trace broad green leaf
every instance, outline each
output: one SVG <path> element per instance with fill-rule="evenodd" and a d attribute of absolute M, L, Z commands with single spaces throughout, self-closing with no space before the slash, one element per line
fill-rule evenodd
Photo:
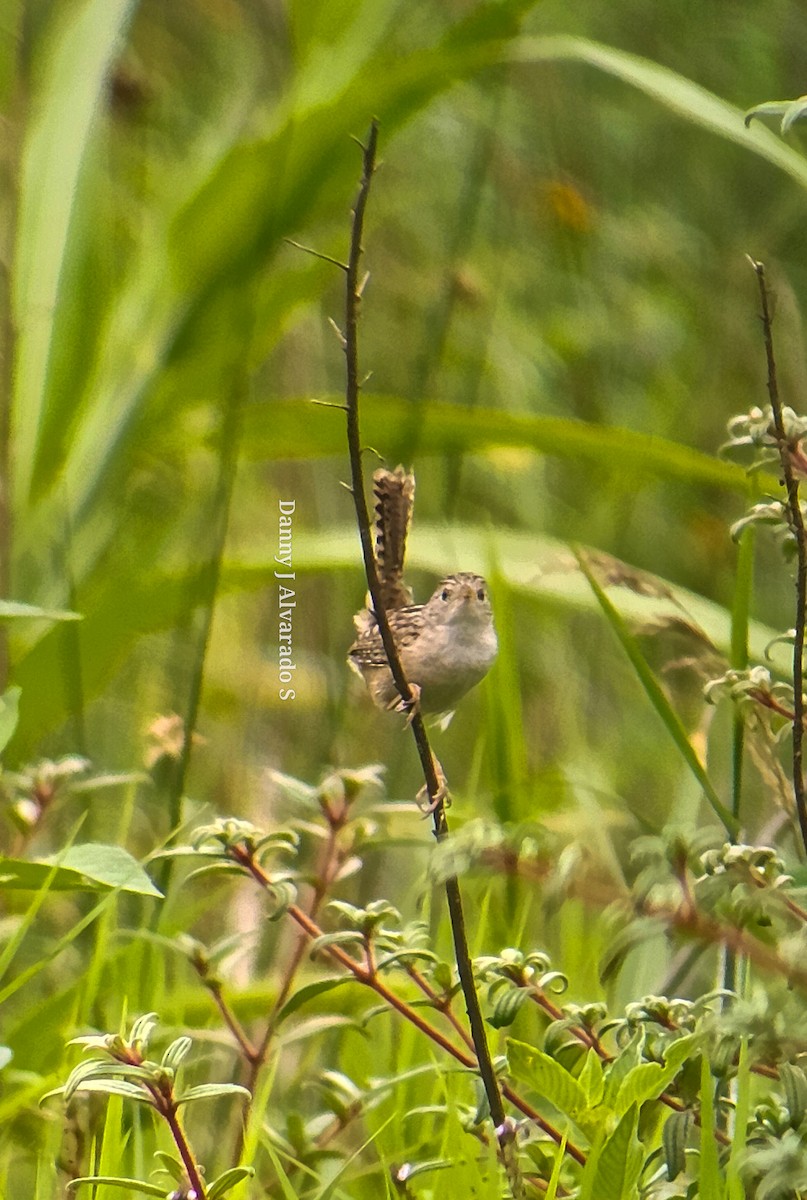
<path fill-rule="evenodd" d="M 512 1075 L 536 1091 L 560 1111 L 575 1120 L 587 1110 L 588 1106 L 586 1091 L 574 1077 L 552 1058 L 540 1049 L 519 1041 L 508 1039 L 508 1064 Z"/>
<path fill-rule="evenodd" d="M 592 1194 L 598 1200 L 635 1200 L 644 1155 L 642 1145 L 637 1137 L 638 1107 L 633 1106 L 626 1112 L 613 1132 L 607 1139 L 599 1156 Z"/>
<path fill-rule="evenodd" d="M 40 909 L 48 895 L 59 867 L 55 864 L 46 869 L 37 886 L 37 892 L 20 920 L 0 952 L 0 980 L 4 977 L 10 965 L 33 925 Z M 65 839 L 65 844 L 61 854 L 62 859 L 71 847 L 83 822 L 82 816 Z M 26 972 L 24 972 L 9 983 L 0 995 L 0 999 L 6 994 L 11 994 L 19 987 Z M 28 968 L 28 972 L 36 973 L 48 958 Z M 0 887 L 8 874 L 0 869 Z"/>
<path fill-rule="evenodd" d="M 121 847 L 89 843 L 72 847 L 57 860 L 35 861 L 0 858 L 0 887 L 33 890 L 40 888 L 52 873 L 50 891 L 69 891 L 73 890 L 94 891 L 116 888 L 126 892 L 157 897 L 162 895 L 134 858 Z"/>
<path fill-rule="evenodd" d="M 157 897 L 162 895 L 136 860 L 123 847 L 91 843 L 72 846 L 65 856 L 59 860 L 60 868 L 75 871 L 91 882 L 128 892 Z"/>
<path fill-rule="evenodd" d="M 601 1200 L 595 1189 L 596 1184 L 600 1158 L 603 1148 L 606 1135 L 605 1128 L 601 1126 L 596 1132 L 587 1151 L 586 1162 L 581 1177 L 579 1196 L 579 1200 Z"/>
<path fill-rule="evenodd" d="M 695 1053 L 701 1041 L 699 1035 L 694 1034 L 683 1037 L 670 1045 L 666 1051 L 664 1064 L 652 1063 L 642 1063 L 632 1069 L 623 1081 L 614 1101 L 614 1111 L 621 1116 L 634 1104 L 640 1108 L 642 1104 L 649 1100 L 657 1099 L 675 1078 L 684 1062 Z"/>
<path fill-rule="evenodd" d="M 377 48 L 400 5 L 398 0 L 304 0 L 294 0 L 288 7 L 296 61 L 296 76 L 293 83 L 293 103 L 296 110 L 303 111 L 332 102 L 349 85 L 359 70 Z"/>
<path fill-rule="evenodd" d="M 616 1098 L 625 1080 L 636 1067 L 640 1065 L 642 1048 L 644 1043 L 644 1033 L 640 1030 L 636 1030 L 627 1044 L 620 1048 L 619 1054 L 609 1065 L 607 1069 L 604 1096 L 604 1103 L 611 1109 L 616 1109 Z"/>
<path fill-rule="evenodd" d="M 22 28 L 24 13 L 24 0 L 5 0 L 3 8 L 3 18 L 2 37 L 0 37 L 0 113 L 6 113 L 15 91 L 17 79 L 19 46 L 23 37 Z"/>

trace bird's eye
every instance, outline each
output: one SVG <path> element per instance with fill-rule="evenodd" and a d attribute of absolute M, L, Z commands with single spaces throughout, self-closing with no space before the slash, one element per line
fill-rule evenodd
<path fill-rule="evenodd" d="M 443 589 L 441 596 L 441 601 L 447 602 L 449 598 L 449 593 L 448 589 Z"/>
<path fill-rule="evenodd" d="M 477 592 L 477 599 L 482 603 L 485 599 L 485 593 L 483 589 L 479 589 Z"/>

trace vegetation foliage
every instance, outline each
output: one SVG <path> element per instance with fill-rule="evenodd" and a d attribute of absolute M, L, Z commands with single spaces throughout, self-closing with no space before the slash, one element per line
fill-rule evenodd
<path fill-rule="evenodd" d="M 805 363 L 798 312 L 804 291 L 803 29 L 798 5 L 776 0 L 761 14 L 720 0 L 691 14 L 670 3 L 567 6 L 558 2 L 342 0 L 9 0 L 0 37 L 0 730 L 2 802 L 0 1196 L 329 1197 L 579 1196 L 582 1200 L 787 1200 L 807 1193 L 803 728 Z M 423 781 L 402 719 L 373 711 L 343 662 L 366 587 L 348 479 L 342 351 L 328 322 L 344 323 L 343 275 L 364 140 L 377 119 L 381 154 L 366 213 L 360 334 L 362 463 L 414 464 L 418 495 L 408 563 L 419 600 L 447 570 L 478 570 L 490 581 L 501 650 L 492 674 L 432 739 L 451 786 L 450 828 L 434 839 L 413 800 Z M 504 1121 L 491 1120 L 442 895 L 458 883 Z M 293 510 L 291 561 L 281 548 L 279 516 Z M 293 613 L 281 631 L 279 574 Z"/>

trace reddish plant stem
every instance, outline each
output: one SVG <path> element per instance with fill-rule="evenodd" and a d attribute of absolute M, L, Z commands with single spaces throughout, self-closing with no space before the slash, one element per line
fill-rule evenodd
<path fill-rule="evenodd" d="M 359 983 L 372 989 L 383 1001 L 466 1069 L 477 1071 L 478 1067 L 475 1057 L 453 1043 L 439 1030 L 423 1018 L 418 1011 L 395 994 L 372 970 L 368 964 L 359 962 L 338 945 L 325 945 L 321 951 L 351 974 Z M 524 1115 L 550 1136 L 558 1145 L 563 1141 L 561 1133 L 507 1084 L 503 1083 L 500 1092 Z M 247 871 L 263 890 L 272 891 L 271 881 L 248 848 L 236 845 L 230 848 L 231 857 Z M 286 911 L 312 941 L 323 936 L 323 930 L 297 905 L 289 905 Z M 582 1166 L 586 1158 L 576 1145 L 567 1141 L 565 1150 Z"/>
<path fill-rule="evenodd" d="M 282 982 L 270 1014 L 262 1040 L 254 1055 L 250 1059 L 250 1077 L 247 1085 L 249 1092 L 253 1092 L 259 1071 L 266 1058 L 277 1024 L 278 1017 L 289 996 L 300 965 L 304 956 L 307 943 L 306 934 L 300 930 L 295 939 L 295 945 L 285 970 Z M 314 919 L 338 870 L 340 860 L 337 843 L 337 832 L 344 824 L 348 812 L 336 814 L 330 811 L 326 814 L 328 821 L 328 836 L 321 856 L 307 909 L 309 916 Z"/>
<path fill-rule="evenodd" d="M 211 979 L 202 979 L 203 985 L 210 994 L 220 1013 L 236 1042 L 244 1059 L 251 1063 L 257 1058 L 257 1051 L 250 1041 L 240 1023 L 223 995 L 221 983 L 217 980 Z"/>
<path fill-rule="evenodd" d="M 180 1123 L 176 1106 L 172 1098 L 165 1102 L 163 1107 L 160 1111 L 171 1131 L 172 1136 L 183 1163 L 190 1184 L 196 1194 L 196 1200 L 206 1200 L 206 1193 L 203 1181 L 194 1159 Z"/>
<path fill-rule="evenodd" d="M 206 1192 L 203 1179 L 181 1125 L 178 1114 L 178 1106 L 175 1100 L 171 1083 L 165 1078 L 160 1082 L 143 1081 L 143 1085 L 152 1098 L 155 1111 L 166 1121 L 179 1154 L 182 1160 L 189 1183 L 194 1192 L 197 1200 L 206 1200 Z M 137 1067 L 142 1066 L 143 1057 L 135 1047 L 127 1047 L 125 1051 L 112 1054 L 116 1060 Z"/>
<path fill-rule="evenodd" d="M 441 996 L 431 985 L 418 969 L 412 966 L 406 966 L 406 972 L 416 985 L 430 1001 L 436 1010 L 442 1013 L 457 1034 L 469 1048 L 473 1050 L 473 1042 L 468 1032 L 461 1024 L 453 1010 L 451 996 Z"/>

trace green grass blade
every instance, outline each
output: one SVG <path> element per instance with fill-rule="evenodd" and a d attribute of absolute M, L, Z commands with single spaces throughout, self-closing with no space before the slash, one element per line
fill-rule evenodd
<path fill-rule="evenodd" d="M 560 1175 L 563 1164 L 568 1136 L 568 1130 L 564 1130 L 561 1142 L 557 1151 L 546 1193 L 546 1200 L 557 1200 L 557 1191 L 559 1184 Z"/>
<path fill-rule="evenodd" d="M 618 472 L 629 471 L 632 477 L 650 476 L 718 487 L 748 495 L 752 486 L 745 468 L 662 437 L 570 419 L 509 412 L 429 400 L 418 408 L 422 442 L 433 454 L 453 452 L 478 453 L 497 447 L 526 447 L 545 454 L 594 464 Z M 244 454 L 257 460 L 343 455 L 345 451 L 344 413 L 314 406 L 309 398 L 273 399 L 252 403 L 245 417 Z M 398 396 L 362 394 L 362 440 L 389 448 L 390 461 L 396 460 L 395 430 L 403 429 L 414 408 L 412 402 Z M 330 404 L 342 403 L 342 397 L 329 393 L 317 399 Z M 760 487 L 776 487 L 773 476 L 758 479 Z"/>
<path fill-rule="evenodd" d="M 62 860 L 70 850 L 79 831 L 84 822 L 85 816 L 82 816 L 76 824 L 60 854 L 52 865 L 22 919 L 0 954 L 0 979 L 1 981 L 31 927 L 57 876 Z M 0 1001 L 5 998 L 8 988 L 0 994 Z"/>
<path fill-rule="evenodd" d="M 751 1107 L 751 1075 L 748 1048 L 748 1039 L 743 1037 L 741 1041 L 735 1086 L 736 1090 L 736 1103 L 734 1115 L 734 1124 L 727 1170 L 728 1200 L 745 1200 L 746 1193 L 740 1172 L 740 1166 L 745 1155 L 747 1140 L 747 1130 Z"/>
<path fill-rule="evenodd" d="M 701 1120 L 700 1131 L 699 1194 L 700 1200 L 723 1200 L 724 1188 L 720 1173 L 715 1118 L 714 1095 L 714 1083 L 711 1073 L 708 1058 L 704 1052 L 701 1064 L 700 1112 Z"/>
<path fill-rule="evenodd" d="M 30 106 L 35 115 L 29 125 L 23 152 L 14 283 L 14 307 L 17 330 L 15 383 L 16 489 L 19 498 L 27 497 L 37 457 L 48 392 L 48 377 L 58 333 L 57 325 L 66 308 L 62 295 L 80 194 L 80 182 L 90 148 L 100 100 L 110 66 L 136 6 L 136 0 L 87 0 L 82 4 L 53 9 L 57 16 L 47 35 L 40 87 Z"/>
<path fill-rule="evenodd" d="M 524 38 L 513 43 L 510 57 L 522 62 L 577 61 L 594 66 L 643 92 L 686 120 L 758 155 L 784 172 L 803 187 L 807 188 L 807 164 L 802 155 L 791 149 L 770 131 L 756 123 L 746 129 L 744 112 L 692 81 L 670 69 L 638 56 L 583 38 L 559 36 L 543 38 Z"/>
<path fill-rule="evenodd" d="M 661 687 L 624 620 L 594 577 L 582 554 L 577 552 L 578 563 L 587 579 L 605 617 L 624 649 L 648 697 L 684 760 L 702 788 L 709 803 L 730 834 L 737 834 L 739 827 L 738 821 L 721 801 L 702 764 L 691 744 L 684 727 Z"/>

